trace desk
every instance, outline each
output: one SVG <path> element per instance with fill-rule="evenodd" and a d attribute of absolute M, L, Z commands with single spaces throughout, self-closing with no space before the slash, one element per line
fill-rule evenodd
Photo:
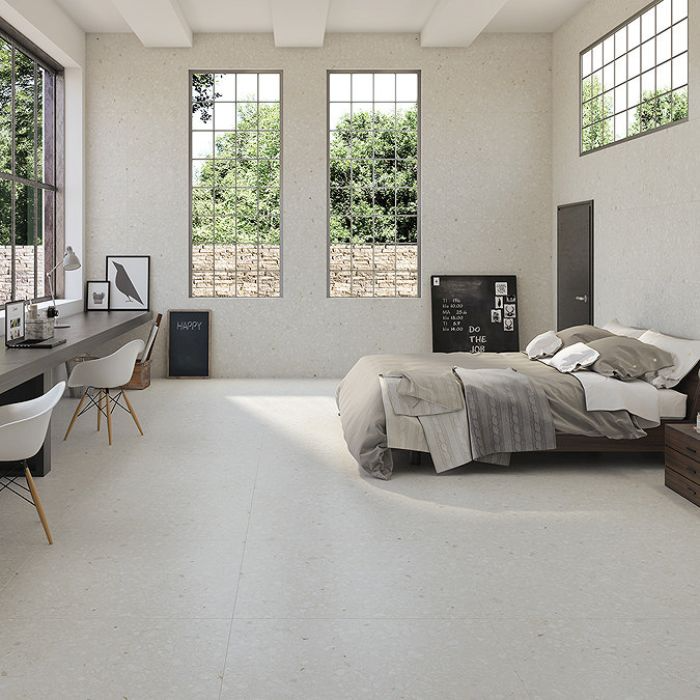
<path fill-rule="evenodd" d="M 28 400 L 42 394 L 54 385 L 54 369 L 74 357 L 95 351 L 100 345 L 151 321 L 154 314 L 149 311 L 126 312 L 122 311 L 88 312 L 67 317 L 61 321 L 70 324 L 70 328 L 56 329 L 55 336 L 67 338 L 65 343 L 51 349 L 9 349 L 3 345 L 0 351 L 0 405 Z M 33 476 L 45 476 L 51 469 L 50 451 L 50 429 L 41 451 L 29 463 Z"/>

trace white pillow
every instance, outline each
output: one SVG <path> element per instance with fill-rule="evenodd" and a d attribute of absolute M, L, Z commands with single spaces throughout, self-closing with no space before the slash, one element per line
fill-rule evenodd
<path fill-rule="evenodd" d="M 596 350 L 581 342 L 578 342 L 559 351 L 553 357 L 541 360 L 544 363 L 555 368 L 564 373 L 568 373 L 589 367 L 598 359 L 600 355 Z"/>
<path fill-rule="evenodd" d="M 638 340 L 655 346 L 672 354 L 674 358 L 674 363 L 672 367 L 662 369 L 650 376 L 644 378 L 657 388 L 673 388 L 691 371 L 700 360 L 700 341 L 678 338 L 662 334 L 649 329 Z"/>
<path fill-rule="evenodd" d="M 601 327 L 604 329 L 616 335 L 617 335 L 639 339 L 646 332 L 645 329 L 641 329 L 625 326 L 619 323 L 618 319 L 614 319 Z"/>
<path fill-rule="evenodd" d="M 562 340 L 557 335 L 555 331 L 551 330 L 538 335 L 529 342 L 525 351 L 528 356 L 531 360 L 545 357 L 549 357 L 555 354 L 562 344 Z"/>

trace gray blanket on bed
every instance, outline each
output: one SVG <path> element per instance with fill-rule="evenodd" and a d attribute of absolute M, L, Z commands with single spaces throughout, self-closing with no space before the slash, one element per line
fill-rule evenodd
<path fill-rule="evenodd" d="M 418 355 L 372 355 L 361 358 L 340 383 L 337 390 L 337 400 L 345 440 L 351 453 L 366 472 L 378 478 L 390 479 L 393 468 L 391 450 L 387 447 L 386 422 L 379 379 L 379 375 L 393 370 L 408 371 L 443 371 L 456 365 L 469 369 L 501 369 L 510 367 L 527 376 L 543 390 L 551 408 L 556 432 L 561 434 L 606 437 L 614 439 L 633 439 L 645 436 L 644 430 L 639 429 L 626 411 L 586 411 L 584 390 L 576 379 L 542 363 L 531 361 L 522 353 L 490 353 L 475 355 L 464 353 L 434 353 Z"/>
<path fill-rule="evenodd" d="M 457 367 L 455 371 L 463 386 L 466 405 L 467 421 L 473 460 L 504 465 L 510 464 L 510 453 L 552 449 L 556 447 L 555 428 L 551 409 L 543 388 L 526 376 L 511 369 L 465 369 Z"/>

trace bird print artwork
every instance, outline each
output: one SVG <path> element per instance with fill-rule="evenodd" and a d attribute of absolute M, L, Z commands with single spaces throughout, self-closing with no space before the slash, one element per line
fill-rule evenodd
<path fill-rule="evenodd" d="M 143 306 L 143 302 L 130 276 L 123 265 L 115 261 L 111 261 L 114 266 L 116 271 L 116 275 L 114 279 L 114 283 L 116 287 L 126 298 L 126 302 L 137 302 Z"/>

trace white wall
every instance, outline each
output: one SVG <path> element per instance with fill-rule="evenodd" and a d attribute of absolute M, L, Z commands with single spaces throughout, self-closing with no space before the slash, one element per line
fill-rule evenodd
<path fill-rule="evenodd" d="M 324 49 L 275 49 L 268 35 L 196 35 L 193 49 L 144 49 L 133 35 L 87 36 L 87 255 L 89 279 L 104 279 L 106 254 L 151 254 L 153 310 L 188 307 L 213 308 L 213 372 L 220 376 L 340 376 L 364 353 L 430 351 L 429 275 L 438 273 L 518 274 L 523 342 L 548 326 L 551 318 L 551 37 L 547 35 L 483 35 L 469 49 L 421 50 L 414 35 L 329 35 Z M 326 293 L 326 69 L 422 69 L 422 299 L 327 299 Z M 283 69 L 283 208 L 284 299 L 188 299 L 188 275 L 188 69 Z M 164 371 L 164 342 L 160 343 L 155 370 Z"/>
<path fill-rule="evenodd" d="M 647 5 L 649 0 L 593 0 L 584 9 L 556 32 L 553 38 L 553 192 L 555 205 L 587 199 L 595 199 L 595 320 L 600 324 L 615 316 L 629 324 L 655 328 L 668 333 L 700 338 L 700 317 L 697 300 L 700 296 L 700 250 L 698 230 L 700 223 L 700 124 L 697 111 L 700 89 L 700 1 L 690 0 L 690 50 L 689 121 L 582 157 L 578 155 L 579 103 L 579 52 Z"/>

